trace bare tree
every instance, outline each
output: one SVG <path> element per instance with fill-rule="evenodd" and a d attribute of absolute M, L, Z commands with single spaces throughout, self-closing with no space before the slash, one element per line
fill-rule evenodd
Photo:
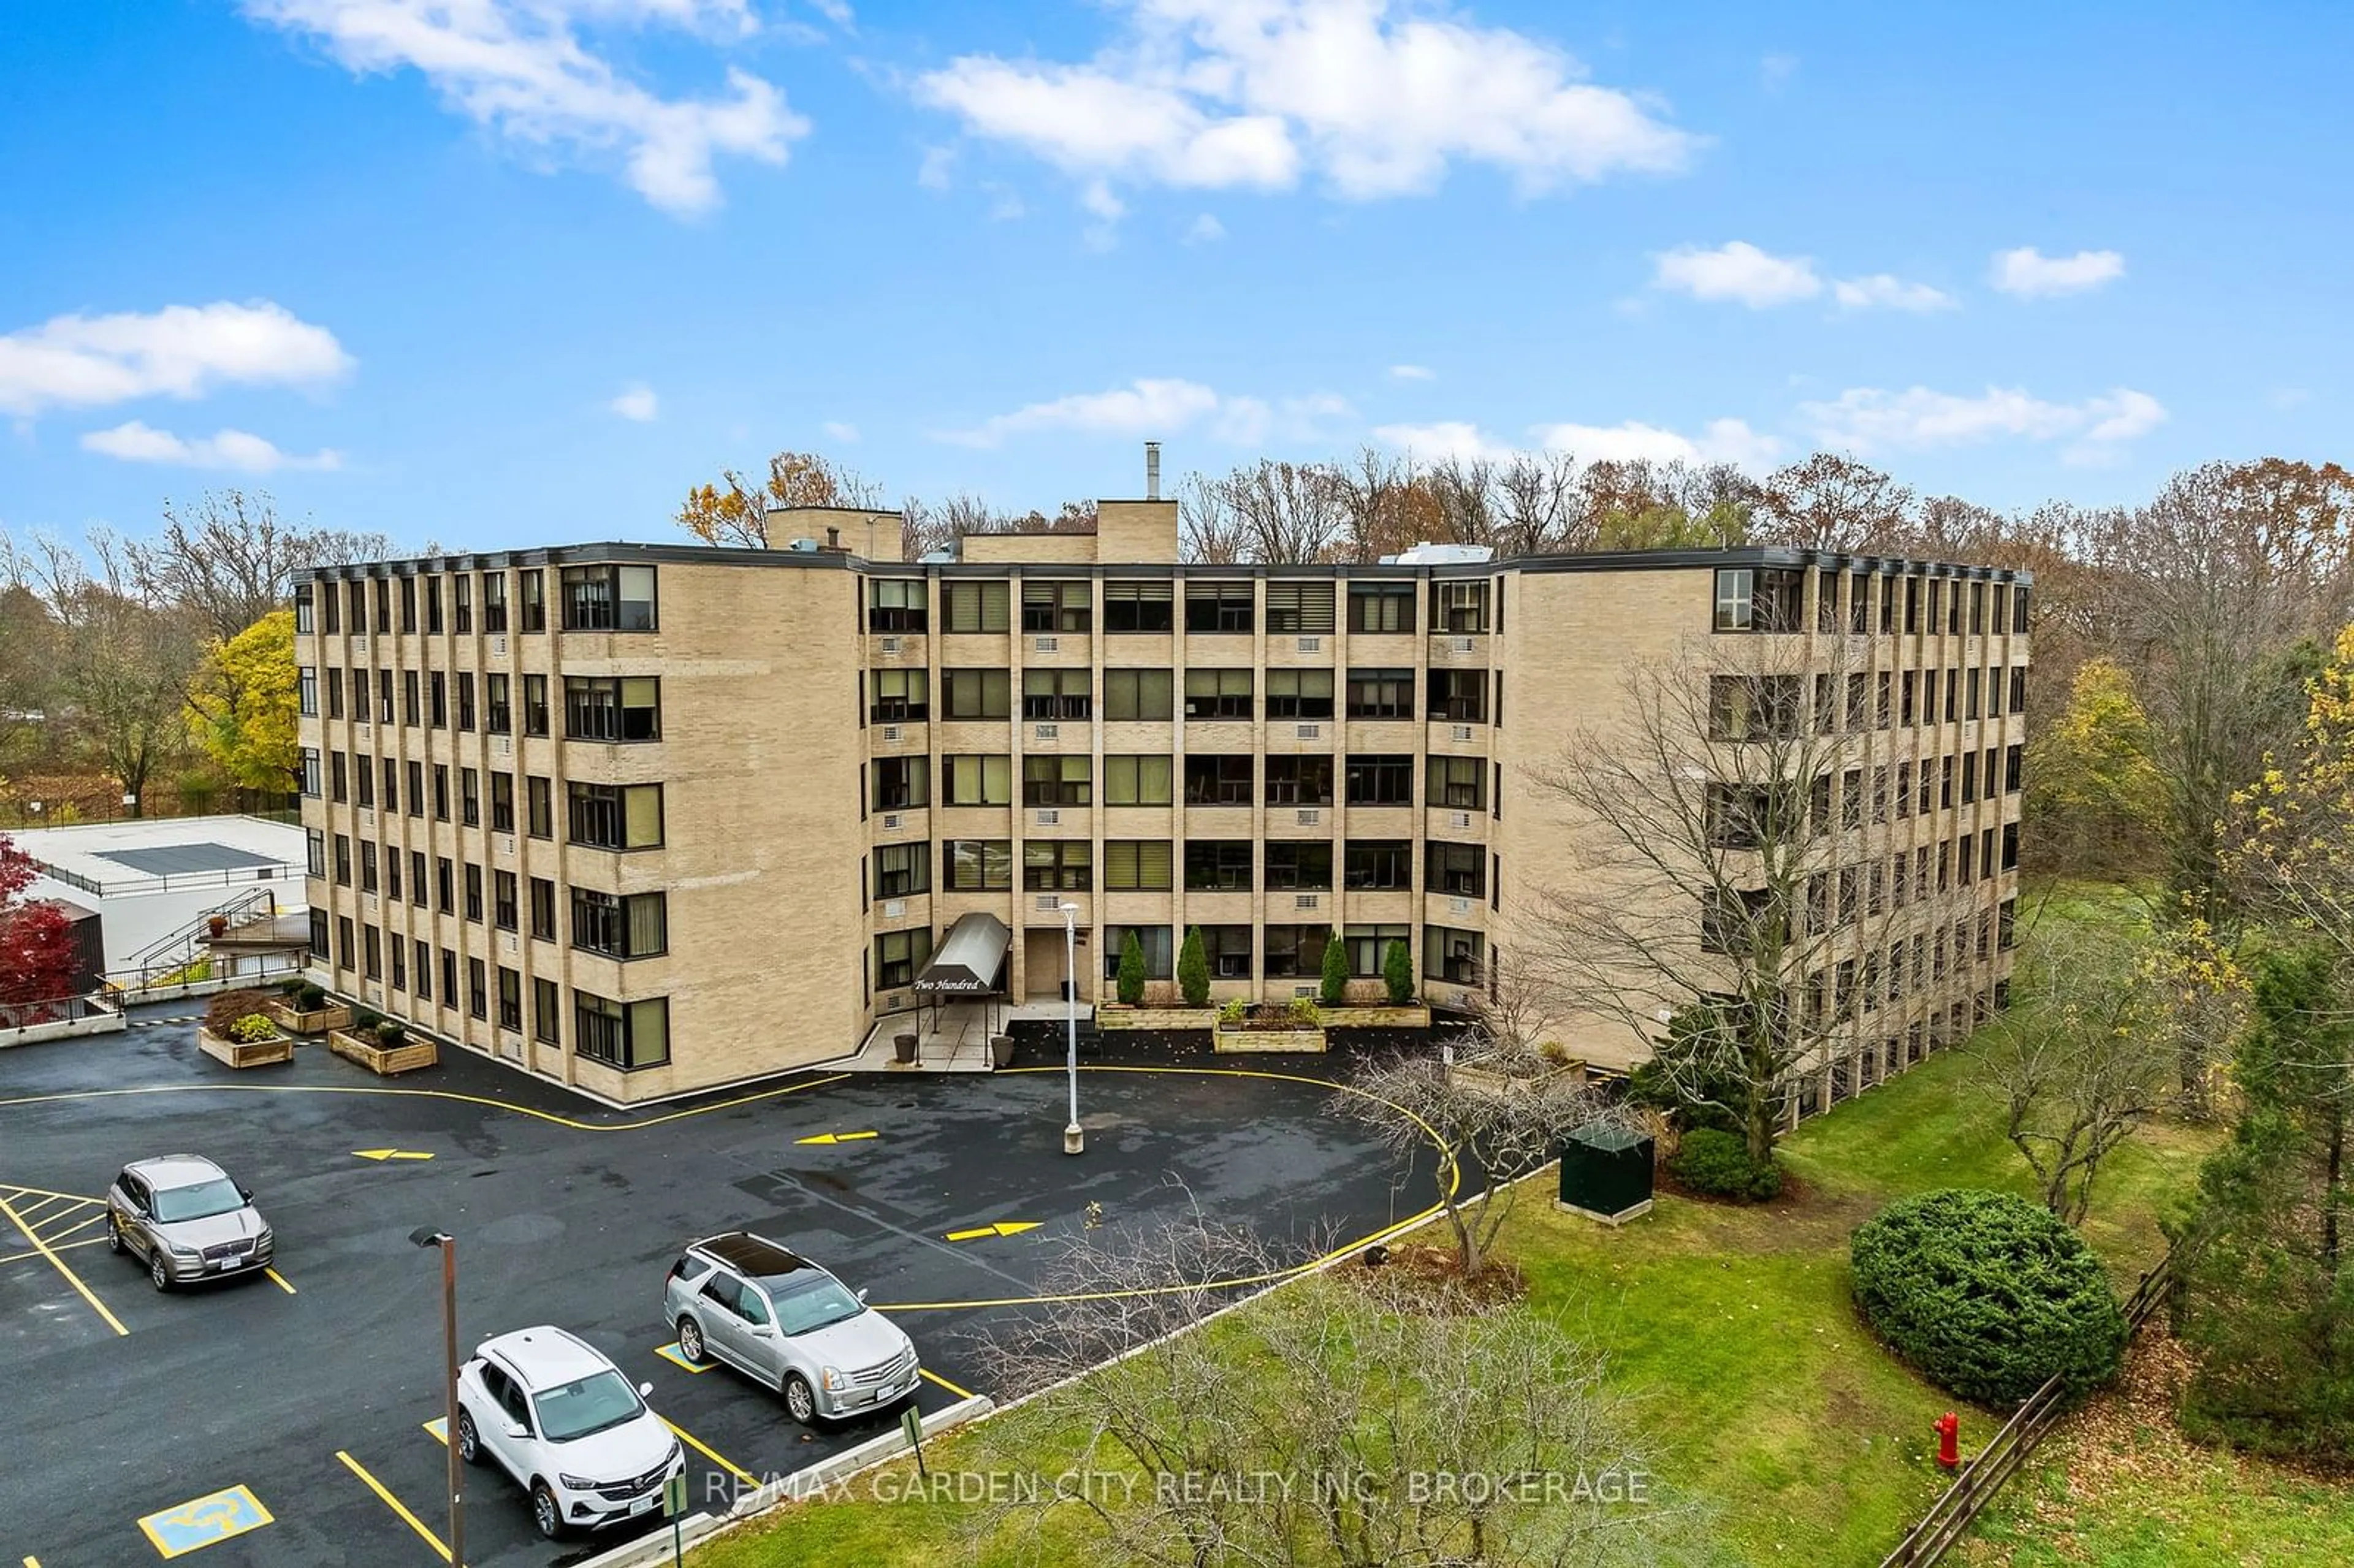
<path fill-rule="evenodd" d="M 1001 1504 L 976 1516 L 977 1531 L 998 1542 L 1027 1522 L 1038 1561 L 1068 1562 L 1076 1544 L 1095 1563 L 1192 1568 L 1227 1563 L 1361 1568 L 1680 1563 L 1691 1521 L 1643 1495 L 1648 1477 L 1600 1361 L 1552 1320 L 1529 1311 L 1435 1310 L 1392 1274 L 1359 1267 L 1296 1280 L 1213 1322 L 1236 1296 L 1226 1281 L 1287 1273 L 1282 1260 L 1248 1235 L 1214 1230 L 1196 1220 L 1141 1236 L 1080 1237 L 1047 1271 L 1048 1304 L 994 1333 L 991 1357 L 1001 1386 L 1048 1390 L 1034 1404 L 980 1429 L 982 1445 L 1006 1441 L 1010 1458 L 1027 1454 L 1031 1425 L 1079 1437 L 1061 1480 L 1003 1489 Z"/>
<path fill-rule="evenodd" d="M 1189 474 L 1178 488 L 1181 555 L 1184 560 L 1207 564 L 1233 564 L 1246 559 L 1244 530 L 1238 516 L 1228 504 L 1221 483 L 1198 471 Z"/>
<path fill-rule="evenodd" d="M 1500 556 L 1536 555 L 1581 547 L 1576 462 L 1568 453 L 1516 453 L 1497 468 L 1495 474 L 1495 542 Z"/>
<path fill-rule="evenodd" d="M 392 554 L 393 545 L 386 535 L 288 526 L 280 520 L 270 495 L 231 489 L 200 495 L 193 503 L 164 503 L 164 527 L 156 538 L 122 542 L 119 552 L 128 583 L 149 604 L 179 607 L 197 616 L 207 635 L 223 641 L 291 602 L 292 575 L 302 567 L 383 558 Z"/>
<path fill-rule="evenodd" d="M 1900 541 L 1911 531 L 1914 493 L 1882 472 L 1851 458 L 1820 452 L 1777 471 L 1766 481 L 1758 502 L 1760 541 L 1835 550 L 1870 550 Z"/>
<path fill-rule="evenodd" d="M 933 509 L 913 495 L 902 499 L 901 559 L 910 562 L 919 561 L 934 552 L 951 547 L 958 535 L 953 524 L 943 510 Z"/>
<path fill-rule="evenodd" d="M 1190 475 L 1180 498 L 1189 552 L 1197 559 L 1228 558 L 1281 565 L 1320 560 L 1346 542 L 1349 515 L 1343 486 L 1331 468 L 1263 460 L 1214 479 L 1200 474 Z"/>

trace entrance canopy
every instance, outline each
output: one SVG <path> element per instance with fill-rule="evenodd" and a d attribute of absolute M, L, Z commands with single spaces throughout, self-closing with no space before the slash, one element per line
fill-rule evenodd
<path fill-rule="evenodd" d="M 936 999 L 998 994 L 1002 990 L 999 980 L 1010 948 L 1011 933 L 1006 923 L 985 912 L 966 913 L 956 921 L 913 984 L 914 991 Z"/>

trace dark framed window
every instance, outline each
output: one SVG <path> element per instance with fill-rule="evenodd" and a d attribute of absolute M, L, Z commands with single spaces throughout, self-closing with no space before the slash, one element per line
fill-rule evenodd
<path fill-rule="evenodd" d="M 878 724 L 897 724 L 921 722 L 928 716 L 928 672 L 922 669 L 900 669 L 882 668 L 871 672 L 870 721 Z"/>
<path fill-rule="evenodd" d="M 374 770 L 368 758 L 363 756 L 354 755 L 351 759 L 352 771 L 356 792 L 357 804 L 364 809 L 373 807 L 375 800 Z"/>
<path fill-rule="evenodd" d="M 881 933 L 876 936 L 875 956 L 875 990 L 893 990 L 909 986 L 928 959 L 932 944 L 930 929 L 921 927 L 910 930 Z"/>
<path fill-rule="evenodd" d="M 426 809 L 423 764 L 418 761 L 410 761 L 405 764 L 406 799 L 408 815 L 422 817 Z"/>
<path fill-rule="evenodd" d="M 620 895 L 576 887 L 572 893 L 571 930 L 573 948 L 624 959 L 658 956 L 667 950 L 666 895 L 660 892 Z"/>
<path fill-rule="evenodd" d="M 1265 800 L 1271 806 L 1329 806 L 1334 802 L 1335 759 L 1328 755 L 1269 755 L 1266 759 Z"/>
<path fill-rule="evenodd" d="M 1252 953 L 1252 927 L 1246 925 L 1212 925 L 1194 927 L 1201 934 L 1205 957 L 1211 976 L 1218 980 L 1247 980 L 1251 973 Z"/>
<path fill-rule="evenodd" d="M 523 724 L 525 735 L 528 736 L 546 736 L 549 733 L 550 719 L 547 678 L 545 674 L 526 673 L 522 678 Z"/>
<path fill-rule="evenodd" d="M 1329 891 L 1332 886 L 1333 855 L 1330 840 L 1269 840 L 1265 844 L 1265 885 L 1269 892 L 1292 891 Z"/>
<path fill-rule="evenodd" d="M 1008 719 L 1012 715 L 1011 672 L 1003 669 L 949 669 L 943 672 L 944 695 L 944 718 L 954 720 Z"/>
<path fill-rule="evenodd" d="M 526 778 L 526 824 L 529 836 L 546 839 L 554 836 L 551 780 L 544 777 L 534 776 Z"/>
<path fill-rule="evenodd" d="M 1254 672 L 1247 668 L 1205 669 L 1187 669 L 1184 679 L 1185 715 L 1189 720 L 1249 720 L 1253 715 Z"/>
<path fill-rule="evenodd" d="M 867 630 L 872 633 L 893 634 L 923 634 L 928 629 L 928 592 L 925 581 L 919 578 L 877 578 L 868 583 L 867 604 Z"/>
<path fill-rule="evenodd" d="M 1185 622 L 1188 634 L 1250 634 L 1255 625 L 1255 595 L 1251 582 L 1197 581 L 1187 584 L 1185 598 Z"/>
<path fill-rule="evenodd" d="M 663 788 L 659 783 L 619 786 L 572 781 L 568 785 L 568 841 L 594 848 L 631 850 L 660 846 L 663 842 Z"/>
<path fill-rule="evenodd" d="M 659 998 L 620 1002 L 575 991 L 575 1051 L 580 1057 L 627 1071 L 662 1065 L 669 1061 L 668 998 Z"/>
<path fill-rule="evenodd" d="M 513 931 L 519 929 L 519 887 L 516 874 L 504 870 L 494 870 L 493 875 L 493 924 L 500 929 Z"/>
<path fill-rule="evenodd" d="M 457 728 L 461 731 L 472 732 L 476 726 L 474 679 L 472 673 L 461 671 L 456 673 L 457 715 Z"/>
<path fill-rule="evenodd" d="M 1025 580 L 1023 585 L 1022 630 L 1025 633 L 1063 634 L 1087 634 L 1092 628 L 1092 582 L 1087 580 Z"/>
<path fill-rule="evenodd" d="M 883 811 L 896 811 L 923 807 L 928 803 L 929 759 L 920 756 L 879 758 L 874 762 L 873 810 Z"/>
<path fill-rule="evenodd" d="M 1092 758 L 1087 755 L 1049 755 L 1026 756 L 1023 760 L 1023 804 L 1027 807 L 1081 807 L 1092 802 Z"/>
<path fill-rule="evenodd" d="M 1105 758 L 1105 800 L 1110 806 L 1166 806 L 1172 803 L 1173 758 L 1168 755 L 1109 755 Z"/>
<path fill-rule="evenodd" d="M 1331 580 L 1276 580 L 1268 581 L 1266 587 L 1266 630 L 1269 635 L 1329 635 L 1336 629 L 1336 585 Z"/>
<path fill-rule="evenodd" d="M 529 884 L 531 935 L 535 939 L 554 941 L 557 939 L 557 904 L 556 884 L 549 878 L 532 877 Z"/>
<path fill-rule="evenodd" d="M 1484 897 L 1487 892 L 1487 853 L 1480 845 L 1432 841 L 1426 845 L 1425 885 L 1427 891 L 1452 895 Z"/>
<path fill-rule="evenodd" d="M 1714 575 L 1713 630 L 1720 632 L 1790 632 L 1800 629 L 1807 575 L 1800 568 L 1718 568 Z"/>
<path fill-rule="evenodd" d="M 463 866 L 463 915 L 468 921 L 481 923 L 484 916 L 484 895 L 482 868 L 477 864 L 470 863 Z"/>
<path fill-rule="evenodd" d="M 437 576 L 429 576 L 422 578 L 420 590 L 424 604 L 426 630 L 429 634 L 437 635 L 445 631 L 440 590 L 440 578 Z"/>
<path fill-rule="evenodd" d="M 300 787 L 302 796 L 314 799 L 321 797 L 323 789 L 321 755 L 315 747 L 302 747 L 301 754 Z"/>
<path fill-rule="evenodd" d="M 479 826 L 481 820 L 480 776 L 476 768 L 461 768 L 460 775 L 461 784 L 461 821 L 463 826 Z"/>
<path fill-rule="evenodd" d="M 1268 719 L 1329 719 L 1334 715 L 1334 673 L 1329 669 L 1270 669 L 1267 674 L 1267 715 Z"/>
<path fill-rule="evenodd" d="M 1171 891 L 1172 885 L 1173 862 L 1172 843 L 1167 840 L 1112 840 L 1105 842 L 1103 886 L 1108 891 Z"/>
<path fill-rule="evenodd" d="M 1171 927 L 1165 926 L 1107 926 L 1103 956 L 1103 973 L 1106 980 L 1115 980 L 1129 935 L 1137 938 L 1144 961 L 1147 980 L 1171 979 L 1173 950 Z"/>
<path fill-rule="evenodd" d="M 491 825 L 493 832 L 512 833 L 515 829 L 515 797 L 514 775 L 502 771 L 491 773 Z"/>
<path fill-rule="evenodd" d="M 1436 633 L 1477 634 L 1489 630 L 1490 584 L 1485 579 L 1441 581 L 1433 584 L 1431 630 Z"/>
<path fill-rule="evenodd" d="M 1104 584 L 1104 627 L 1107 633 L 1166 633 L 1173 630 L 1174 585 L 1167 581 L 1126 582 L 1113 581 Z"/>
<path fill-rule="evenodd" d="M 1488 679 L 1486 671 L 1435 668 L 1429 671 L 1427 716 L 1431 722 L 1485 724 L 1487 715 Z"/>
<path fill-rule="evenodd" d="M 1381 976 L 1384 959 L 1390 944 L 1410 942 L 1410 927 L 1401 924 L 1351 924 L 1344 928 L 1343 937 L 1350 957 L 1350 972 L 1354 979 Z"/>
<path fill-rule="evenodd" d="M 1104 717 L 1115 721 L 1167 721 L 1172 717 L 1172 674 L 1167 669 L 1107 669 L 1104 673 Z"/>
<path fill-rule="evenodd" d="M 1409 669 L 1359 668 L 1350 670 L 1347 680 L 1347 715 L 1352 718 L 1380 719 L 1412 719 L 1415 715 L 1415 673 Z"/>
<path fill-rule="evenodd" d="M 1410 581 L 1393 582 L 1352 582 L 1348 591 L 1349 629 L 1352 634 L 1406 634 L 1415 630 L 1416 586 Z"/>
<path fill-rule="evenodd" d="M 504 633 L 508 630 L 507 579 L 504 571 L 492 571 L 482 574 L 482 617 L 483 632 L 491 634 Z"/>
<path fill-rule="evenodd" d="M 534 1006 L 533 1027 L 534 1035 L 539 1041 L 551 1044 L 560 1044 L 561 1008 L 559 989 L 554 980 L 542 977 L 535 977 L 533 981 Z"/>
<path fill-rule="evenodd" d="M 363 840 L 358 842 L 359 863 L 359 886 L 363 893 L 376 893 L 378 889 L 378 847 L 374 842 Z"/>
<path fill-rule="evenodd" d="M 1253 800 L 1255 758 L 1248 754 L 1189 754 L 1184 762 L 1185 803 L 1192 806 L 1248 806 Z"/>
<path fill-rule="evenodd" d="M 942 584 L 944 630 L 950 634 L 1002 633 L 1010 629 L 1010 594 L 1008 582 L 986 581 L 949 581 Z"/>
<path fill-rule="evenodd" d="M 1343 886 L 1352 891 L 1405 891 L 1412 888 L 1414 861 L 1412 840 L 1351 840 L 1345 844 L 1343 857 Z"/>
<path fill-rule="evenodd" d="M 1264 975 L 1269 979 L 1320 977 L 1322 969 L 1324 952 L 1333 934 L 1326 926 L 1269 925 L 1264 928 Z"/>
<path fill-rule="evenodd" d="M 1012 803 L 1012 759 L 1009 754 L 960 754 L 941 757 L 943 804 L 953 806 L 1003 806 Z"/>
<path fill-rule="evenodd" d="M 1185 887 L 1190 891 L 1250 891 L 1254 885 L 1254 846 L 1251 840 L 1188 840 L 1184 851 Z"/>
<path fill-rule="evenodd" d="M 1384 805 L 1410 806 L 1413 802 L 1412 757 L 1408 755 L 1352 754 L 1345 763 L 1345 800 L 1350 805 Z"/>
<path fill-rule="evenodd" d="M 878 898 L 897 898 L 930 891 L 930 844 L 927 842 L 879 844 L 875 853 L 875 896 Z"/>
<path fill-rule="evenodd" d="M 528 568 L 518 573 L 518 599 L 521 630 L 527 633 L 546 631 L 547 623 L 543 569 Z"/>
<path fill-rule="evenodd" d="M 1023 717 L 1026 720 L 1085 720 L 1092 715 L 1092 672 L 1086 668 L 1032 668 L 1023 672 Z"/>
<path fill-rule="evenodd" d="M 653 676 L 590 677 L 568 676 L 565 678 L 566 738 L 616 743 L 652 742 L 661 738 L 660 680 Z"/>
<path fill-rule="evenodd" d="M 411 943 L 414 980 L 414 995 L 420 1001 L 431 1001 L 433 994 L 431 948 L 426 941 L 418 938 Z"/>
<path fill-rule="evenodd" d="M 1805 694 L 1802 678 L 1796 675 L 1722 674 L 1710 676 L 1710 739 L 1734 742 L 1795 737 L 1803 728 Z"/>
<path fill-rule="evenodd" d="M 294 592 L 295 631 L 298 636 L 312 635 L 314 630 L 314 589 L 310 584 L 296 586 Z"/>
<path fill-rule="evenodd" d="M 489 673 L 484 675 L 484 732 L 490 734 L 511 734 L 513 726 L 510 676 L 501 673 Z"/>
<path fill-rule="evenodd" d="M 948 890 L 957 892 L 1009 891 L 1013 884 L 1013 858 L 1011 840 L 950 840 L 942 847 Z"/>
<path fill-rule="evenodd" d="M 1427 758 L 1426 803 L 1433 809 L 1484 810 L 1487 804 L 1488 768 L 1483 758 L 1432 756 Z"/>
<path fill-rule="evenodd" d="M 1023 848 L 1023 887 L 1029 891 L 1090 891 L 1092 887 L 1092 845 L 1087 840 L 1026 840 Z"/>
<path fill-rule="evenodd" d="M 1479 984 L 1483 972 L 1484 937 L 1479 932 L 1427 925 L 1424 927 L 1423 977 L 1458 985 Z"/>
<path fill-rule="evenodd" d="M 488 970 L 483 959 L 469 958 L 466 961 L 467 981 L 467 1012 L 474 1018 L 483 1020 L 488 1019 Z"/>
<path fill-rule="evenodd" d="M 561 578 L 563 630 L 569 630 L 647 631 L 657 630 L 655 567 L 599 565 L 563 567 Z"/>

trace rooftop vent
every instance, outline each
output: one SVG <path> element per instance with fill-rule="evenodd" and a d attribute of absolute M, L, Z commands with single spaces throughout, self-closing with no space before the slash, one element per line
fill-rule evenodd
<path fill-rule="evenodd" d="M 1160 442 L 1148 440 L 1145 444 L 1146 468 L 1146 500 L 1160 500 Z"/>

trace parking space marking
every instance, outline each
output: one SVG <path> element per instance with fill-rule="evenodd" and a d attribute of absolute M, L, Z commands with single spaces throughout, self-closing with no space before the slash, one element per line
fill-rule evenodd
<path fill-rule="evenodd" d="M 977 1397 L 973 1393 L 938 1375 L 927 1368 L 919 1368 L 920 1376 L 953 1394 L 964 1399 L 971 1399 Z"/>
<path fill-rule="evenodd" d="M 685 1359 L 677 1343 L 675 1341 L 656 1348 L 655 1354 L 691 1373 L 698 1375 L 714 1370 L 717 1363 L 708 1359 L 699 1365 Z"/>
<path fill-rule="evenodd" d="M 664 1423 L 681 1440 L 745 1484 L 757 1487 L 759 1483 L 755 1476 L 724 1457 L 674 1423 L 663 1417 Z"/>
<path fill-rule="evenodd" d="M 78 1221 L 61 1229 L 51 1229 L 44 1238 L 54 1246 L 59 1245 L 66 1236 L 72 1235 L 105 1222 L 106 1214 L 101 1213 Z M 90 1238 L 93 1240 L 101 1240 L 104 1238 Z"/>
<path fill-rule="evenodd" d="M 433 1153 L 387 1148 L 352 1151 L 355 1157 L 379 1162 L 389 1160 L 414 1161 L 430 1160 L 435 1157 Z"/>
<path fill-rule="evenodd" d="M 4 1265 L 42 1257 L 42 1253 L 33 1249 L 0 1255 L 0 1265 Z M 101 1236 L 54 1245 L 51 1250 L 58 1252 L 104 1244 L 106 1237 Z"/>
<path fill-rule="evenodd" d="M 129 1330 L 67 1264 L 18 1213 L 7 1199 L 0 1197 L 0 1214 L 25 1234 L 36 1252 L 46 1258 L 118 1335 L 127 1337 Z"/>
<path fill-rule="evenodd" d="M 0 1099 L 0 1108 L 113 1097 L 207 1093 L 246 1094 L 377 1096 L 394 1097 L 428 1097 L 496 1109 L 580 1131 L 595 1133 L 622 1133 L 643 1130 L 673 1122 L 748 1106 L 849 1080 L 850 1074 L 834 1075 L 630 1122 L 596 1124 L 486 1097 L 450 1090 L 319 1085 L 173 1084 L 65 1092 Z"/>
<path fill-rule="evenodd" d="M 273 1518 L 246 1485 L 231 1487 L 139 1519 L 138 1525 L 163 1558 L 172 1559 L 274 1522 Z"/>
<path fill-rule="evenodd" d="M 272 1267 L 265 1268 L 265 1275 L 285 1293 L 291 1296 L 298 1294 L 297 1290 Z"/>
<path fill-rule="evenodd" d="M 423 1424 L 422 1428 L 434 1438 L 436 1442 L 447 1446 L 447 1416 L 436 1417 Z"/>
<path fill-rule="evenodd" d="M 404 1504 L 347 1452 L 339 1449 L 334 1456 L 341 1462 L 401 1520 L 405 1522 L 446 1563 L 451 1560 L 451 1549 Z"/>

